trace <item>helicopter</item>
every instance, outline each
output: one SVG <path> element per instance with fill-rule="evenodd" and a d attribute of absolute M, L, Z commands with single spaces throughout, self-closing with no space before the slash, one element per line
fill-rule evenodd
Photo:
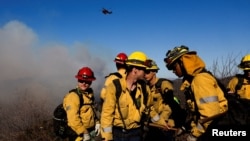
<path fill-rule="evenodd" d="M 106 15 L 107 14 L 112 14 L 112 11 L 108 10 L 105 8 L 103 8 L 102 11 L 102 13 Z"/>

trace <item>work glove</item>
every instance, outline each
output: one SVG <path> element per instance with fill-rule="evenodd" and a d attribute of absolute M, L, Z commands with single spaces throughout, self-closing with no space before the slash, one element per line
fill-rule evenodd
<path fill-rule="evenodd" d="M 97 137 L 100 133 L 101 129 L 100 128 L 100 124 L 98 122 L 95 126 L 95 132 Z"/>
<path fill-rule="evenodd" d="M 89 133 L 84 133 L 83 136 L 83 141 L 90 141 L 91 138 L 90 137 Z"/>
<path fill-rule="evenodd" d="M 191 134 L 190 133 L 187 137 L 186 141 L 197 141 L 197 137 L 196 137 Z"/>
<path fill-rule="evenodd" d="M 169 119 L 166 121 L 168 126 L 171 128 L 175 126 L 174 120 L 173 119 Z"/>

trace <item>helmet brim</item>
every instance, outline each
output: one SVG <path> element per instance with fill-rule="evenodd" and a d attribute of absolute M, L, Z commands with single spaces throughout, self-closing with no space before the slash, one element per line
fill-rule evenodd
<path fill-rule="evenodd" d="M 240 69 L 245 70 L 250 70 L 250 66 L 247 66 L 244 64 L 245 62 L 241 63 L 238 65 L 239 70 Z M 249 63 L 250 65 L 250 62 Z"/>
<path fill-rule="evenodd" d="M 189 50 L 182 52 L 177 55 L 172 59 L 164 58 L 164 62 L 166 63 L 166 66 L 168 70 L 173 70 L 173 67 L 175 63 L 176 63 L 179 58 L 180 58 L 185 54 L 197 54 L 197 52 L 195 51 L 187 51 Z"/>

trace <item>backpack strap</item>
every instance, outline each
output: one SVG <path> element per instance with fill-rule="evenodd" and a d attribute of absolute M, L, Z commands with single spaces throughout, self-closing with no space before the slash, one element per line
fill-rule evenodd
<path fill-rule="evenodd" d="M 114 73 L 110 73 L 107 77 L 106 75 L 105 78 L 110 77 L 108 76 L 114 75 L 118 77 L 118 78 L 122 78 L 122 75 L 118 72 L 112 72 Z"/>
<path fill-rule="evenodd" d="M 160 79 L 156 82 L 155 86 L 158 92 L 160 93 L 163 100 L 163 103 L 169 105 L 172 111 L 169 118 L 174 120 L 175 124 L 175 127 L 179 128 L 180 127 L 184 126 L 187 114 L 186 110 L 182 108 L 179 102 L 177 102 L 176 97 L 174 95 L 173 90 L 163 91 L 161 89 L 162 82 L 167 81 L 172 84 L 174 83 L 170 80 L 165 78 L 158 78 Z"/>
<path fill-rule="evenodd" d="M 236 86 L 235 87 L 235 92 L 237 92 L 237 90 L 240 90 L 243 84 L 244 80 L 244 76 L 241 74 L 236 74 L 237 79 L 238 77 L 238 82 Z"/>
<path fill-rule="evenodd" d="M 122 91 L 122 89 L 119 79 L 114 79 L 113 82 L 115 84 L 116 90 L 116 95 L 115 93 L 116 97 L 116 101 L 118 101 Z"/>
<path fill-rule="evenodd" d="M 80 90 L 76 88 L 71 90 L 70 89 L 69 93 L 73 92 L 78 95 L 79 99 L 79 103 L 80 103 L 79 109 L 83 106 L 84 102 L 82 96 L 82 94 L 78 91 Z"/>
<path fill-rule="evenodd" d="M 159 78 L 155 85 L 156 89 L 160 90 L 161 89 L 161 85 L 163 81 L 167 81 L 171 83 L 172 84 L 174 83 L 170 80 L 165 78 Z M 160 92 L 162 95 L 161 91 Z"/>
<path fill-rule="evenodd" d="M 124 130 L 126 130 L 126 125 L 124 120 L 120 109 L 119 98 L 121 94 L 122 90 L 122 89 L 119 79 L 114 79 L 113 82 L 116 88 L 116 94 L 115 92 L 116 98 L 116 102 L 118 106 L 118 111 L 121 117 L 123 125 L 124 125 Z"/>
<path fill-rule="evenodd" d="M 146 107 L 147 105 L 148 96 L 147 87 L 146 89 L 147 84 L 146 84 L 145 80 L 139 80 L 137 81 L 141 86 L 142 92 L 144 97 L 143 102 Z"/>
<path fill-rule="evenodd" d="M 156 83 L 155 85 L 156 89 L 160 89 L 161 87 L 161 83 L 162 85 L 163 78 L 159 78 L 159 79 Z"/>
<path fill-rule="evenodd" d="M 70 89 L 69 93 L 73 92 L 78 95 L 79 99 L 79 104 L 80 102 L 79 107 L 79 113 L 81 108 L 81 107 L 85 105 L 86 105 L 90 105 L 94 112 L 95 116 L 96 119 L 99 120 L 99 117 L 97 115 L 97 111 L 95 107 L 93 107 L 93 103 L 87 103 L 85 104 L 84 101 L 84 100 L 80 91 L 78 91 L 80 90 L 76 88 L 71 90 Z M 89 93 L 93 93 L 93 89 L 92 88 L 88 88 L 86 91 Z M 94 96 L 93 98 L 92 96 L 93 99 L 92 99 L 87 96 L 86 97 L 90 99 L 94 102 Z"/>
<path fill-rule="evenodd" d="M 170 80 L 165 78 L 159 78 L 155 85 L 155 87 L 160 93 L 163 99 L 164 95 L 162 94 L 164 94 L 161 89 L 161 86 L 163 81 L 167 81 L 171 83 L 172 84 L 174 83 Z"/>

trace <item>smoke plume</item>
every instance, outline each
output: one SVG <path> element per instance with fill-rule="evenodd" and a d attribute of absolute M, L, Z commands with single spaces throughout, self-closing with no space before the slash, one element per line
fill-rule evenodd
<path fill-rule="evenodd" d="M 0 78 L 0 99 L 1 97 L 0 103 L 6 104 L 14 102 L 20 98 L 24 94 L 31 94 L 33 98 L 38 99 L 42 101 L 46 101 L 54 106 L 58 104 L 62 101 L 63 97 L 68 91 L 76 86 L 77 82 L 74 77 L 80 68 L 84 66 L 89 66 L 94 72 L 97 80 L 92 83 L 92 87 L 94 90 L 96 98 L 98 101 L 100 89 L 103 85 L 104 80 L 104 76 L 114 68 L 114 64 L 110 63 L 111 68 L 105 62 L 105 58 L 110 60 L 113 58 L 109 58 L 110 54 L 105 57 L 105 54 L 100 57 L 100 55 L 91 53 L 90 46 L 87 46 L 82 43 L 76 43 L 70 47 L 57 43 L 48 43 L 44 45 L 39 45 L 39 37 L 30 27 L 19 21 L 11 21 L 0 27 L 0 65 L 1 69 Z"/>

